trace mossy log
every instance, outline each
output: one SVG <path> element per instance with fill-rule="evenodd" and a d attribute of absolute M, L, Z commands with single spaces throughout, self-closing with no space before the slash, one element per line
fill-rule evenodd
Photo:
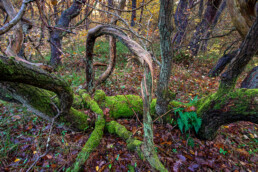
<path fill-rule="evenodd" d="M 58 99 L 54 99 L 54 98 L 56 94 L 55 93 L 32 86 L 26 84 L 9 82 L 0 82 L 0 87 L 6 94 L 22 104 L 26 107 L 28 108 L 37 115 L 46 120 L 51 121 L 53 117 L 54 117 L 58 114 L 57 110 L 53 104 L 55 103 L 58 107 L 59 102 Z M 69 111 L 68 115 L 63 115 L 65 116 L 60 115 L 55 121 L 57 123 L 62 124 L 67 127 L 75 130 L 82 131 L 83 131 L 88 128 L 92 125 L 89 121 L 89 117 L 85 114 L 79 111 L 72 107 Z"/>
<path fill-rule="evenodd" d="M 216 136 L 216 132 L 221 125 L 224 125 L 238 121 L 249 121 L 258 124 L 258 89 L 238 89 L 238 90 L 231 92 L 227 94 L 222 94 L 216 93 L 200 101 L 197 113 L 202 119 L 202 125 L 198 133 L 198 137 L 204 140 L 212 140 Z"/>
<path fill-rule="evenodd" d="M 73 101 L 73 93 L 71 87 L 62 79 L 39 68 L 32 65 L 27 64 L 23 62 L 14 60 L 14 59 L 1 56 L 0 57 L 0 72 L 1 74 L 0 81 L 4 81 L 20 83 L 31 85 L 40 88 L 54 92 L 55 92 L 60 100 L 60 111 L 61 115 L 68 115 Z"/>

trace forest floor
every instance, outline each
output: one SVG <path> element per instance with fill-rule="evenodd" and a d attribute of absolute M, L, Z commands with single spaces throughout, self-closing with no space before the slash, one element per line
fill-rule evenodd
<path fill-rule="evenodd" d="M 258 159 L 258 125 L 247 122 L 239 122 L 226 125 L 221 127 L 216 138 L 212 141 L 202 141 L 196 138 L 193 133 L 181 133 L 175 123 L 172 122 L 167 124 L 154 123 L 154 142 L 161 160 L 166 167 L 171 171 L 232 171 L 236 172 L 245 171 L 257 171 L 258 167 L 257 163 Z M 54 125 L 53 130 L 50 136 L 50 146 L 46 153 L 46 143 L 49 136 L 49 132 L 51 124 L 41 119 L 22 106 L 10 104 L 0 101 L 0 171 L 26 171 L 32 164 L 34 171 L 62 171 L 73 163 L 77 155 L 87 140 L 93 128 L 88 129 L 86 133 L 82 132 L 75 132 L 68 130 L 61 126 Z M 185 60 L 174 63 L 171 78 L 170 90 L 177 93 L 176 100 L 184 102 L 188 102 L 196 97 L 200 98 L 216 91 L 219 84 L 219 78 L 208 78 L 207 74 L 217 60 L 204 57 L 195 58 L 190 62 Z M 139 158 L 135 152 L 131 152 L 127 150 L 125 141 L 113 135 L 105 133 L 100 145 L 91 155 L 85 165 L 85 171 L 123 171 L 127 172 L 130 165 L 136 171 L 140 172 L 151 171 L 150 165 Z M 106 82 L 102 84 L 99 88 L 105 91 L 107 95 L 130 94 L 135 94 L 139 95 L 142 70 L 137 62 L 133 60 L 127 63 L 120 63 L 125 61 L 124 56 L 130 56 L 126 51 L 122 54 L 118 54 L 118 63 L 114 72 Z M 80 52 L 75 52 L 73 57 L 64 59 L 64 65 L 56 74 L 68 81 L 75 90 L 84 83 L 85 76 L 83 67 L 82 58 L 75 58 Z M 133 119 L 121 119 L 117 121 L 131 131 L 137 139 L 142 140 L 143 131 L 139 122 L 138 123 L 135 116 Z M 108 54 L 99 50 L 96 54 L 96 59 L 102 62 L 106 62 L 102 54 Z M 96 73 L 97 77 L 106 68 L 104 67 L 98 67 Z M 157 84 L 158 68 L 155 64 L 155 77 L 154 84 Z M 246 73 L 238 80 L 238 87 L 246 74 Z M 92 114 L 90 110 L 84 110 L 85 113 Z M 118 51 L 124 51 L 122 46 Z M 38 158 L 38 162 L 34 163 Z M 37 158 L 44 154 L 44 156 Z"/>

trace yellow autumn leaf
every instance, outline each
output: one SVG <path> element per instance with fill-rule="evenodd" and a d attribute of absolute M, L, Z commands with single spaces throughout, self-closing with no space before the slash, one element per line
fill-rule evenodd
<path fill-rule="evenodd" d="M 37 152 L 38 151 L 33 151 L 33 154 L 36 154 Z"/>
<path fill-rule="evenodd" d="M 96 171 L 99 171 L 99 166 L 96 166 Z"/>
<path fill-rule="evenodd" d="M 22 159 L 17 158 L 13 161 L 16 162 L 18 162 Z"/>
<path fill-rule="evenodd" d="M 193 150 L 190 150 L 190 153 L 194 155 L 195 154 Z"/>
<path fill-rule="evenodd" d="M 253 140 L 255 138 L 253 134 L 251 133 L 249 133 L 250 136 Z"/>

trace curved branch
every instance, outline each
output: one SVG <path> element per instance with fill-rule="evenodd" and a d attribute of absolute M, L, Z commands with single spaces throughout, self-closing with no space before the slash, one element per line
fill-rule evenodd
<path fill-rule="evenodd" d="M 212 68 L 208 74 L 211 77 L 215 77 L 217 76 L 223 71 L 227 64 L 229 64 L 232 59 L 234 58 L 238 51 L 236 50 L 228 54 L 223 55 L 218 61 L 216 65 Z"/>
<path fill-rule="evenodd" d="M 144 143 L 142 148 L 146 158 L 153 168 L 160 171 L 167 171 L 163 164 L 160 161 L 156 152 L 155 153 L 153 138 L 153 134 L 152 119 L 150 115 L 150 103 L 152 99 L 152 89 L 153 75 L 152 58 L 150 54 L 145 50 L 136 42 L 130 39 L 125 33 L 120 30 L 113 28 L 113 27 L 101 25 L 89 30 L 87 39 L 86 44 L 86 72 L 87 88 L 90 92 L 93 88 L 93 77 L 94 79 L 93 70 L 93 50 L 96 38 L 105 34 L 112 36 L 120 40 L 137 58 L 144 68 L 144 73 L 143 78 L 141 84 L 141 93 L 143 101 L 143 112 L 144 134 Z"/>
<path fill-rule="evenodd" d="M 110 58 L 108 66 L 105 72 L 104 71 L 95 83 L 95 87 L 96 87 L 103 82 L 110 76 L 113 71 L 115 67 L 116 61 L 116 40 L 115 38 L 111 36 L 109 39 Z M 119 9 L 124 9 L 126 2 L 126 0 L 121 0 L 119 4 Z M 116 25 L 118 18 L 116 16 L 113 16 L 112 20 L 111 18 L 111 24 Z M 121 11 L 119 11 L 118 10 L 117 15 L 121 15 Z"/>
<path fill-rule="evenodd" d="M 136 42 L 134 41 L 130 38 L 122 31 L 115 28 L 111 26 L 100 25 L 90 30 L 89 30 L 86 43 L 86 62 L 85 60 L 86 66 L 86 72 L 87 90 L 90 91 L 92 90 L 94 86 L 93 65 L 93 50 L 96 38 L 101 36 L 104 35 L 109 35 L 114 37 L 120 40 L 133 54 L 137 56 L 137 58 L 141 63 L 142 64 L 147 63 L 151 73 L 151 74 L 153 78 L 153 73 L 152 60 L 151 55 L 145 50 Z"/>
<path fill-rule="evenodd" d="M 0 35 L 1 35 L 7 32 L 20 21 L 26 10 L 27 4 L 33 1 L 34 0 L 23 0 L 22 5 L 19 11 L 15 17 L 8 23 L 4 25 L 4 26 L 0 28 Z"/>

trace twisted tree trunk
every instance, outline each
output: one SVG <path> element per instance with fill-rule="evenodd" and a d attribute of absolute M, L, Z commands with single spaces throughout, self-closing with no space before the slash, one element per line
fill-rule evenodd
<path fill-rule="evenodd" d="M 246 90 L 233 91 L 235 87 L 236 82 L 240 74 L 241 74 L 248 63 L 257 52 L 258 50 L 258 17 L 256 17 L 255 21 L 241 45 L 236 55 L 232 60 L 227 70 L 221 76 L 221 80 L 219 88 L 217 92 L 213 95 L 212 95 L 204 101 L 198 111 L 199 115 L 203 116 L 204 121 L 200 130 L 199 137 L 205 139 L 212 139 L 214 136 L 214 130 L 217 130 L 218 126 L 239 120 L 249 120 L 257 124 L 257 110 L 258 112 L 257 105 L 257 89 L 244 91 Z M 227 111 L 232 108 L 233 113 L 228 113 Z M 223 102 L 227 102 L 227 105 L 220 106 Z"/>
<path fill-rule="evenodd" d="M 59 29 L 54 29 L 50 31 L 50 39 L 51 53 L 51 57 L 50 61 L 51 65 L 55 67 L 61 63 L 62 47 L 62 39 L 64 35 L 65 32 Z M 80 13 L 81 9 L 85 3 L 86 1 L 87 0 L 82 0 L 80 1 L 74 0 L 73 3 L 70 8 L 69 8 L 63 12 L 58 21 L 56 25 L 56 27 L 66 29 L 73 18 L 77 17 Z"/>

